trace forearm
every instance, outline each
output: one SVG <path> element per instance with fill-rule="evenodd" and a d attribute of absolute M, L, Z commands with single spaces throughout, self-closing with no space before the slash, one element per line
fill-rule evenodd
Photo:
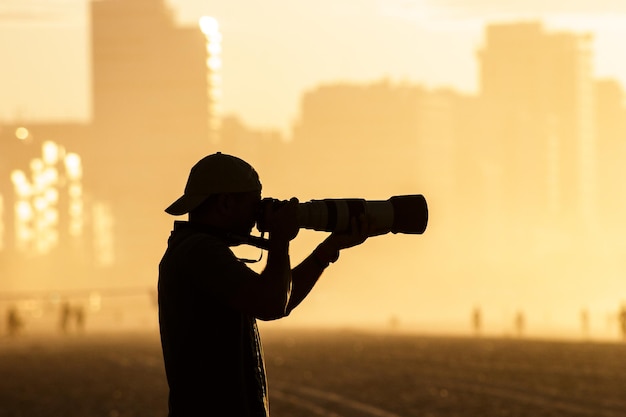
<path fill-rule="evenodd" d="M 297 266 L 292 270 L 292 290 L 287 309 L 287 315 L 303 301 L 317 282 L 319 278 L 330 263 L 336 261 L 338 257 L 338 250 L 333 248 L 325 241 L 320 244 L 314 251 Z"/>
<path fill-rule="evenodd" d="M 287 304 L 290 298 L 292 287 L 292 274 L 289 253 L 289 242 L 275 241 L 270 243 L 270 247 L 268 251 L 268 259 L 265 267 L 261 275 L 262 284 L 264 288 L 263 294 L 258 294 L 276 308 L 275 315 L 284 315 L 286 312 Z"/>

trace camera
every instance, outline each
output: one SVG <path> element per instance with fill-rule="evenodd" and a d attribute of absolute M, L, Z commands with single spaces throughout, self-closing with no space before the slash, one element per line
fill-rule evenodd
<path fill-rule="evenodd" d="M 364 214 L 370 219 L 370 225 L 373 229 L 371 236 L 389 233 L 416 234 L 423 234 L 428 224 L 428 209 L 425 197 L 421 194 L 407 195 L 394 196 L 386 200 L 369 200 L 353 198 L 343 199 L 331 199 L 313 200 L 298 204 L 297 213 L 297 221 L 300 228 L 331 232 L 346 232 L 350 230 L 352 218 Z M 261 207 L 257 222 L 257 229 L 262 232 L 269 231 L 265 222 L 265 213 L 270 205 L 274 211 L 286 202 L 270 198 L 264 198 L 261 203 Z"/>

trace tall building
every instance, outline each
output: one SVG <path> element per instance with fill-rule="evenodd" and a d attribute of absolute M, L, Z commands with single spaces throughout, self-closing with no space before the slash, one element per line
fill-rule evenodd
<path fill-rule="evenodd" d="M 328 170 L 335 166 L 338 172 L 327 177 L 335 177 L 348 184 L 361 181 L 380 194 L 389 193 L 392 185 L 400 189 L 419 188 L 425 193 L 424 187 L 431 186 L 436 190 L 448 187 L 453 175 L 450 163 L 452 150 L 452 110 L 456 94 L 444 91 L 430 91 L 418 85 L 396 84 L 384 80 L 366 85 L 341 83 L 321 86 L 305 94 L 302 99 L 299 118 L 293 132 L 293 143 L 313 166 L 323 165 Z M 355 160 L 364 168 L 354 172 L 344 169 L 347 160 L 353 165 Z M 391 179 L 391 173 L 399 177 Z"/>
<path fill-rule="evenodd" d="M 615 227 L 623 224 L 623 214 L 626 209 L 626 185 L 623 180 L 626 175 L 626 168 L 623 163 L 626 158 L 626 100 L 626 93 L 621 85 L 616 80 L 605 79 L 596 81 L 595 90 L 596 116 L 596 132 L 598 143 L 598 158 L 601 162 L 598 166 L 598 203 L 600 207 L 600 217 L 604 222 L 606 229 L 623 237 L 623 227 Z"/>
<path fill-rule="evenodd" d="M 214 44 L 209 47 L 207 36 L 199 25 L 180 26 L 164 0 L 101 0 L 90 3 L 93 112 L 94 137 L 90 151 L 85 157 L 85 166 L 98 175 L 88 187 L 111 204 L 116 234 L 116 264 L 131 274 L 146 274 L 145 268 L 154 264 L 160 255 L 164 242 L 163 230 L 168 230 L 170 219 L 162 210 L 182 192 L 189 169 L 200 156 L 211 152 L 211 113 L 214 106 L 215 88 L 211 84 L 216 78 L 211 76 L 216 67 L 210 53 L 219 53 Z M 150 261 L 139 262 L 136 258 L 139 252 L 150 255 Z M 214 27 L 208 31 L 214 39 L 217 35 Z"/>
<path fill-rule="evenodd" d="M 206 46 L 206 39 L 199 26 L 181 27 L 175 23 L 172 11 L 167 8 L 163 0 L 107 0 L 91 2 L 93 122 L 98 129 L 123 134 L 134 139 L 130 144 L 120 140 L 124 146 L 166 146 L 159 139 L 173 141 L 182 139 L 190 145 L 206 143 L 209 138 L 209 80 L 207 63 L 209 56 Z M 116 140 L 112 138 L 107 141 L 109 146 Z"/>
<path fill-rule="evenodd" d="M 591 35 L 548 31 L 538 21 L 491 25 L 486 28 L 485 45 L 479 53 L 481 97 L 484 102 L 488 126 L 489 146 L 493 155 L 506 163 L 503 169 L 502 189 L 493 191 L 507 196 L 505 204 L 511 213 L 566 218 L 575 223 L 589 223 L 594 215 L 595 154 L 592 65 L 591 64 Z"/>
<path fill-rule="evenodd" d="M 189 168 L 202 156 L 214 151 L 219 122 L 221 36 L 216 20 L 205 16 L 196 25 L 180 26 L 164 0 L 94 0 L 90 3 L 92 119 L 88 125 L 26 123 L 22 126 L 1 126 L 0 141 L 8 152 L 0 156 L 0 269 L 11 277 L 6 285 L 28 286 L 30 281 L 61 288 L 64 282 L 86 287 L 96 285 L 96 280 L 105 279 L 107 285 L 119 285 L 138 282 L 153 282 L 155 266 L 164 248 L 171 218 L 162 210 L 182 192 Z M 70 154 L 81 164 L 80 176 L 71 184 L 60 157 L 49 165 L 42 157 L 42 148 L 57 143 L 62 154 Z M 43 172 L 55 172 L 57 176 L 45 189 L 33 186 Z M 43 207 L 43 194 L 55 198 Z"/>

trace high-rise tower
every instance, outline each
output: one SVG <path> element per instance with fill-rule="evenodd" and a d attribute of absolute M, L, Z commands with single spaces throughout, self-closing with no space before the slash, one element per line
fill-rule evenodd
<path fill-rule="evenodd" d="M 163 0 L 105 0 L 91 3 L 93 117 L 96 128 L 106 136 L 107 147 L 121 148 L 128 152 L 138 150 L 143 154 L 150 148 L 155 155 L 168 152 L 169 148 L 180 148 L 206 145 L 209 137 L 207 50 L 205 46 L 206 41 L 199 26 L 183 27 L 177 26 L 170 11 L 165 5 Z"/>
<path fill-rule="evenodd" d="M 512 197 L 509 202 L 513 208 L 537 210 L 539 215 L 547 213 L 560 216 L 572 214 L 572 220 L 589 222 L 593 216 L 595 158 L 592 67 L 591 62 L 591 35 L 548 31 L 538 22 L 491 25 L 487 27 L 485 47 L 479 54 L 481 94 L 487 104 L 492 138 L 490 145 L 497 150 L 496 155 L 509 162 L 503 171 L 506 193 Z"/>
<path fill-rule="evenodd" d="M 85 166 L 98 175 L 91 187 L 98 195 L 112 203 L 113 211 L 112 215 L 117 238 L 116 258 L 122 266 L 135 262 L 134 255 L 138 250 L 147 251 L 157 258 L 162 244 L 155 233 L 168 227 L 170 220 L 162 211 L 183 189 L 189 168 L 202 156 L 212 152 L 210 125 L 212 110 L 209 94 L 210 71 L 207 39 L 199 24 L 186 26 L 177 24 L 171 11 L 164 0 L 101 0 L 91 2 L 93 123 L 94 131 L 93 146 L 85 159 Z M 133 268 L 123 267 L 129 272 Z"/>

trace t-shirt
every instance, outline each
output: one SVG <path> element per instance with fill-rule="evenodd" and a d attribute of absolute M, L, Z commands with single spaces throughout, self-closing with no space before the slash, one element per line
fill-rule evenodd
<path fill-rule="evenodd" d="M 268 416 L 267 388 L 262 349 L 255 318 L 231 307 L 228 301 L 240 285 L 247 280 L 260 279 L 259 275 L 237 259 L 225 240 L 210 231 L 186 222 L 176 221 L 168 242 L 168 246 L 159 266 L 158 300 L 161 341 L 167 378 L 169 386 L 169 417 L 196 416 Z"/>

